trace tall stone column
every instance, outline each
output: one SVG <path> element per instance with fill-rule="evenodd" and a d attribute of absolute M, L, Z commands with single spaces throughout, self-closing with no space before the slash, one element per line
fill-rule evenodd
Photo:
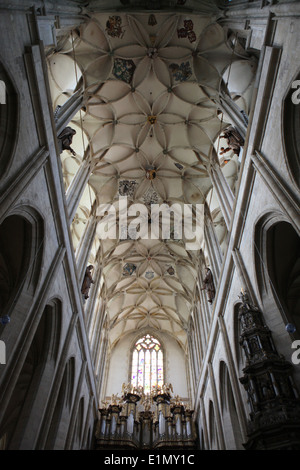
<path fill-rule="evenodd" d="M 65 127 L 69 124 L 72 119 L 82 107 L 85 102 L 84 94 L 82 88 L 73 94 L 62 106 L 56 109 L 54 115 L 54 119 L 56 124 L 57 134 L 58 136 L 62 132 Z"/>
<path fill-rule="evenodd" d="M 74 218 L 77 209 L 82 195 L 85 188 L 88 182 L 91 172 L 91 163 L 88 159 L 84 159 L 70 185 L 66 193 L 68 214 L 69 214 L 69 218 L 70 224 Z"/>
<path fill-rule="evenodd" d="M 100 287 L 99 289 L 102 273 L 101 263 L 96 262 L 95 266 L 94 275 L 93 280 L 94 278 L 94 287 L 95 288 L 90 291 L 90 298 L 85 311 L 85 318 L 87 330 L 89 330 L 90 325 L 92 316 L 93 316 L 96 305 L 98 306 L 97 311 L 95 314 L 98 317 L 100 314 L 99 309 L 99 305 L 97 301 L 100 294 Z M 96 256 L 97 260 L 98 256 Z"/>
<path fill-rule="evenodd" d="M 189 336 L 189 340 L 191 344 L 191 348 L 193 347 L 196 363 L 197 368 L 196 370 L 198 376 L 200 369 L 200 364 L 202 356 L 202 350 L 201 352 L 199 333 L 196 323 L 195 314 L 197 314 L 197 308 L 196 310 L 191 317 L 192 323 L 190 320 L 190 326 L 189 324 L 190 329 Z"/>
<path fill-rule="evenodd" d="M 199 360 L 200 364 L 202 362 L 205 355 L 205 348 L 203 344 L 203 336 L 201 331 L 200 322 L 199 315 L 200 317 L 200 297 L 195 304 L 194 311 L 194 315 L 195 333 L 198 339 Z"/>
<path fill-rule="evenodd" d="M 209 272 L 204 272 L 207 267 L 205 263 L 205 259 L 202 250 L 199 254 L 200 261 L 199 265 L 201 270 L 199 273 L 199 286 L 201 302 L 201 310 L 203 314 L 204 326 L 206 330 L 206 338 L 208 334 L 211 321 L 211 312 L 209 307 L 209 303 L 212 304 L 214 300 L 215 292 L 208 294 L 206 287 L 207 286 L 204 281 Z M 211 271 L 210 275 L 212 276 L 212 280 L 214 287 L 214 291 L 216 291 L 215 277 L 214 275 L 213 268 L 209 266 L 209 270 Z M 210 299 L 212 302 L 209 302 Z M 208 298 L 211 297 L 211 299 Z"/>
<path fill-rule="evenodd" d="M 251 155 L 251 159 L 254 167 L 257 172 L 262 178 L 265 183 L 286 215 L 291 220 L 292 224 L 296 224 L 298 228 L 300 226 L 300 222 L 299 203 L 296 199 L 293 194 L 282 180 L 282 179 L 277 172 L 273 167 L 269 161 L 259 152 L 255 150 L 255 154 Z"/>
<path fill-rule="evenodd" d="M 97 373 L 98 381 L 98 387 L 97 385 L 98 392 L 98 396 L 100 396 L 104 388 L 104 382 L 107 369 L 108 344 L 107 330 L 105 330 L 105 333 L 103 339 L 102 344 L 100 344 L 99 352 L 98 353 L 98 348 L 94 346 L 93 349 L 94 349 L 93 353 L 96 351 L 96 354 L 92 354 L 95 356 L 94 363 L 98 363 L 95 369 Z"/>
<path fill-rule="evenodd" d="M 246 440 L 246 416 L 243 404 L 240 387 L 238 377 L 236 371 L 232 348 L 223 315 L 219 315 L 218 319 L 219 327 L 223 340 L 225 348 L 225 352 L 227 359 L 228 368 L 229 374 L 235 406 L 239 424 L 242 436 L 243 442 Z"/>
<path fill-rule="evenodd" d="M 219 108 L 229 117 L 234 127 L 236 127 L 242 137 L 245 138 L 247 129 L 247 117 L 232 99 L 232 98 L 224 93 L 219 96 L 219 99 L 217 103 Z"/>
<path fill-rule="evenodd" d="M 226 449 L 223 430 L 221 416 L 220 407 L 216 386 L 215 379 L 213 371 L 212 363 L 210 361 L 208 364 L 208 368 L 211 387 L 212 391 L 214 407 L 216 420 L 216 426 L 218 438 L 219 448 L 219 450 L 223 450 Z"/>
<path fill-rule="evenodd" d="M 77 269 L 79 274 L 79 278 L 82 279 L 86 266 L 88 257 L 92 247 L 95 238 L 97 222 L 96 211 L 96 203 L 94 203 L 88 220 L 83 234 L 77 247 L 75 255 L 77 263 Z"/>
<path fill-rule="evenodd" d="M 251 282 L 241 254 L 240 249 L 236 248 L 232 250 L 232 256 L 234 263 L 236 269 L 241 283 L 241 287 L 249 294 L 250 298 L 253 302 L 257 303 L 257 301 L 253 287 Z"/>
<path fill-rule="evenodd" d="M 194 388 L 196 388 L 198 378 L 199 374 L 198 359 L 196 352 L 194 348 L 194 336 L 189 327 L 189 330 L 187 334 L 188 338 L 188 352 L 190 360 L 190 366 L 192 375 L 192 379 Z"/>
<path fill-rule="evenodd" d="M 203 340 L 203 354 L 205 357 L 205 352 L 207 343 L 208 331 L 208 326 L 210 322 L 207 318 L 208 316 L 208 312 L 207 312 L 209 308 L 207 304 L 207 300 L 205 296 L 204 290 L 200 290 L 200 301 L 199 305 L 198 312 L 199 325 L 201 333 L 201 337 Z M 202 280 L 201 278 L 201 282 L 200 289 L 202 286 Z"/>
<path fill-rule="evenodd" d="M 234 200 L 234 196 L 223 173 L 222 172 L 220 166 L 217 162 L 213 162 L 210 167 L 209 170 L 213 187 L 216 193 L 223 216 L 228 230 L 229 229 L 231 218 Z"/>
<path fill-rule="evenodd" d="M 203 450 L 209 450 L 209 441 L 208 426 L 205 409 L 204 401 L 202 396 L 200 396 L 200 404 L 201 414 L 202 420 L 201 420 L 203 431 L 204 445 L 204 449 L 200 449 Z"/>
<path fill-rule="evenodd" d="M 218 238 L 217 238 L 209 209 L 207 205 L 205 205 L 204 214 L 204 236 L 207 248 L 208 254 L 211 264 L 213 273 L 214 273 L 217 280 L 219 279 L 222 262 L 222 254 L 221 249 Z"/>
<path fill-rule="evenodd" d="M 87 312 L 87 318 L 86 322 L 88 331 L 90 344 L 91 346 L 92 356 L 96 365 L 99 362 L 98 357 L 102 351 L 102 343 L 105 341 L 104 338 L 105 335 L 103 330 L 104 326 L 105 312 L 105 300 L 102 299 L 102 303 L 97 305 L 97 310 L 95 309 L 96 305 L 95 300 L 93 303 L 93 308 Z M 96 276 L 95 283 L 97 286 L 98 279 L 97 274 L 102 270 L 98 269 Z M 95 289 L 95 295 L 97 298 L 99 293 L 98 289 Z"/>

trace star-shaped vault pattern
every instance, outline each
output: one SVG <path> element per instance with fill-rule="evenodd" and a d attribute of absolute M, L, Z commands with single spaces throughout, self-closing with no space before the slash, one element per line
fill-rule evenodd
<path fill-rule="evenodd" d="M 240 46 L 236 49 L 231 36 L 208 15 L 173 14 L 169 12 L 128 14 L 122 13 L 96 13 L 88 22 L 72 32 L 58 51 L 48 57 L 49 79 L 54 109 L 65 102 L 81 86 L 84 94 L 84 108 L 75 115 L 70 124 L 77 132 L 73 139 L 74 156 L 65 150 L 61 155 L 66 192 L 83 161 L 90 161 L 90 177 L 71 228 L 75 250 L 78 245 L 93 205 L 110 204 L 116 208 L 119 223 L 118 200 L 120 195 L 127 196 L 129 205 L 138 202 L 147 206 L 149 221 L 151 217 L 151 202 L 170 205 L 177 204 L 178 210 L 188 204 L 194 205 L 209 202 L 220 241 L 225 239 L 226 229 L 208 170 L 212 160 L 217 155 L 220 135 L 228 123 L 225 116 L 221 119 L 215 100 L 227 80 L 228 93 L 248 110 L 253 73 L 247 54 Z M 96 240 L 90 260 L 94 262 L 99 248 L 98 261 L 102 268 L 101 293 L 105 305 L 112 347 L 126 333 L 147 327 L 173 335 L 182 347 L 186 346 L 188 321 L 196 300 L 199 296 L 199 251 L 186 249 L 185 239 L 176 239 L 176 232 L 171 239 L 137 240 L 119 236 L 119 231 L 115 240 Z M 237 158 L 231 154 L 223 171 L 233 192 L 239 169 Z M 238 86 L 240 68 L 248 73 L 242 89 Z M 196 236 L 203 251 L 203 221 Z M 231 67 L 236 76 L 229 77 Z"/>

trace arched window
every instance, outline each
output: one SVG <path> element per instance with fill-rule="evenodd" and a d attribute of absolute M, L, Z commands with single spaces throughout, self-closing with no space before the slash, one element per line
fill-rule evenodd
<path fill-rule="evenodd" d="M 288 91 L 283 103 L 283 130 L 285 153 L 286 158 L 291 177 L 300 188 L 300 138 L 299 134 L 300 116 L 299 96 L 300 72 L 298 74 L 289 86 Z"/>
<path fill-rule="evenodd" d="M 45 421 L 44 425 L 46 429 L 48 428 L 46 441 L 44 445 L 41 444 L 39 448 L 43 448 L 47 450 L 57 450 L 65 445 L 67 424 L 70 419 L 70 412 L 72 405 L 72 400 L 74 387 L 75 367 L 75 358 L 71 357 L 66 364 L 60 386 L 50 424 Z"/>
<path fill-rule="evenodd" d="M 17 91 L 11 78 L 2 62 L 0 60 L 0 86 L 1 90 L 0 95 L 0 172 L 1 178 L 3 178 L 11 163 L 17 141 L 19 122 L 19 103 Z"/>
<path fill-rule="evenodd" d="M 268 306 L 267 310 L 271 308 L 270 299 L 274 298 L 283 320 L 285 324 L 292 323 L 296 329 L 295 333 L 291 333 L 291 339 L 300 339 L 300 302 L 299 298 L 300 274 L 300 238 L 293 225 L 283 219 L 282 214 L 267 214 L 257 223 L 255 239 L 257 248 L 256 265 L 256 272 L 258 284 L 264 304 Z"/>
<path fill-rule="evenodd" d="M 218 443 L 216 426 L 216 422 L 214 408 L 213 402 L 210 399 L 209 406 L 209 426 L 210 446 L 210 450 L 218 450 Z"/>
<path fill-rule="evenodd" d="M 45 308 L 34 335 L 17 380 L 11 393 L 9 401 L 2 421 L 0 425 L 0 448 L 5 445 L 7 449 L 14 449 L 22 447 L 23 439 L 26 435 L 26 446 L 32 446 L 38 429 L 39 417 L 43 407 L 43 403 L 47 402 L 49 395 L 49 388 L 43 386 L 46 377 L 51 377 L 55 369 L 55 360 L 58 352 L 60 332 L 61 308 L 61 302 L 57 299 L 53 299 Z M 26 434 L 27 429 L 31 430 L 30 436 Z"/>
<path fill-rule="evenodd" d="M 143 387 L 145 393 L 149 393 L 153 386 L 162 386 L 164 382 L 163 355 L 160 342 L 154 337 L 149 334 L 146 334 L 135 343 L 135 345 L 132 356 L 131 379 L 131 384 L 136 387 L 141 386 Z"/>
<path fill-rule="evenodd" d="M 222 419 L 226 448 L 227 450 L 234 449 L 243 449 L 242 442 L 242 434 L 240 425 L 237 413 L 237 410 L 232 388 L 232 384 L 230 379 L 229 372 L 227 366 L 224 361 L 221 361 L 220 366 L 220 389 L 221 405 Z"/>
<path fill-rule="evenodd" d="M 19 312 L 19 315 L 25 315 L 29 308 L 32 296 L 40 279 L 40 270 L 43 253 L 43 243 L 44 225 L 41 216 L 32 208 L 23 206 L 22 208 L 16 208 L 13 214 L 7 216 L 4 220 L 0 222 L 0 317 L 5 315 L 12 316 Z M 4 326 L 0 326 L 0 337 L 3 333 Z"/>
<path fill-rule="evenodd" d="M 284 221 L 278 223 L 270 228 L 267 235 L 267 259 L 268 273 L 272 284 L 272 289 L 277 301 L 286 317 L 286 322 L 290 322 L 296 327 L 295 338 L 300 338 L 300 301 L 299 297 L 300 279 L 300 239 L 298 234 L 290 223 Z"/>

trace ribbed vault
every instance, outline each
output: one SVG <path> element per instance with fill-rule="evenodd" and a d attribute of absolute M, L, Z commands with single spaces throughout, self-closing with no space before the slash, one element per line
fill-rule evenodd
<path fill-rule="evenodd" d="M 217 104 L 221 88 L 248 114 L 254 70 L 251 61 L 235 37 L 212 20 L 210 16 L 161 12 L 121 13 L 97 13 L 77 30 L 72 31 L 59 50 L 48 57 L 49 78 L 54 110 L 59 105 L 63 105 L 76 89 L 82 87 L 85 99 L 83 108 L 69 123 L 77 132 L 72 143 L 76 156 L 65 150 L 61 155 L 66 191 L 84 160 L 90 167 L 90 177 L 72 225 L 73 242 L 76 249 L 95 200 L 98 208 L 102 204 L 115 205 L 118 227 L 116 240 L 96 240 L 90 260 L 94 261 L 98 247 L 102 274 L 102 296 L 105 302 L 110 328 L 110 341 L 113 346 L 124 333 L 147 327 L 171 334 L 185 347 L 187 324 L 197 296 L 200 246 L 205 252 L 202 226 L 197 233 L 199 250 L 187 250 L 185 238 L 178 237 L 171 222 L 171 239 L 131 239 L 125 228 L 120 226 L 122 218 L 119 208 L 119 196 L 127 196 L 128 205 L 139 203 L 148 210 L 141 215 L 151 221 L 151 204 L 155 203 L 171 205 L 175 204 L 179 213 L 187 203 L 193 205 L 192 217 L 195 221 L 195 205 L 207 202 L 214 214 L 220 242 L 225 235 L 224 223 L 210 177 L 210 165 L 215 158 L 218 162 L 218 149 L 225 143 L 218 137 L 229 123 L 227 117 L 221 114 Z M 233 192 L 239 168 L 238 158 L 232 152 L 227 154 L 227 163 L 222 170 Z M 128 223 L 135 219 L 136 215 L 128 216 Z"/>

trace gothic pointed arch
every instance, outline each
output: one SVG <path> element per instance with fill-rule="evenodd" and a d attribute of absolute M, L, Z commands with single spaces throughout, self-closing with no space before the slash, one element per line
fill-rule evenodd
<path fill-rule="evenodd" d="M 221 361 L 220 366 L 220 395 L 221 403 L 222 419 L 224 430 L 225 445 L 227 450 L 234 449 L 242 449 L 242 435 L 237 413 L 236 406 L 233 394 L 231 382 L 227 365 L 224 361 Z"/>
<path fill-rule="evenodd" d="M 288 90 L 284 98 L 282 108 L 282 129 L 284 153 L 285 158 L 291 178 L 300 189 L 300 137 L 299 133 L 300 123 L 300 95 L 299 91 L 300 85 L 300 73 L 299 71 L 287 88 Z"/>
<path fill-rule="evenodd" d="M 48 374 L 53 374 L 57 355 L 58 343 L 60 335 L 61 314 L 61 308 L 59 300 L 53 301 L 45 307 L 30 345 L 16 382 L 11 393 L 10 399 L 4 414 L 0 429 L 0 439 L 5 435 L 6 448 L 11 449 L 19 448 L 21 444 L 27 448 L 33 448 L 38 428 L 39 428 L 41 409 L 47 401 L 49 397 L 49 390 L 45 387 L 40 387 L 40 384 L 46 379 Z M 30 437 L 26 437 L 26 429 L 30 428 Z"/>
<path fill-rule="evenodd" d="M 48 427 L 47 437 L 44 448 L 47 450 L 63 448 L 65 443 L 67 428 L 67 423 L 70 417 L 70 410 L 72 403 L 72 394 L 74 387 L 75 365 L 75 358 L 71 357 L 66 363 L 61 381 L 59 385 L 59 389 L 52 412 L 51 420 L 50 423 L 45 423 L 45 427 Z M 51 392 L 55 394 L 55 389 Z"/>
<path fill-rule="evenodd" d="M 277 213 L 273 213 L 264 215 L 257 224 L 255 229 L 256 261 L 256 271 L 257 281 L 263 301 L 267 302 L 272 298 L 281 314 L 284 325 L 291 324 L 295 327 L 295 331 L 290 332 L 293 338 L 300 339 L 300 306 L 299 299 L 300 277 L 300 238 L 299 233 L 293 225 L 281 215 Z"/>
<path fill-rule="evenodd" d="M 17 90 L 12 78 L 0 58 L 0 85 L 1 89 L 0 104 L 0 180 L 4 177 L 12 161 L 17 141 L 19 122 L 19 99 Z"/>
<path fill-rule="evenodd" d="M 132 348 L 131 363 L 130 374 L 131 372 L 130 380 L 133 387 L 138 387 L 140 386 L 144 388 L 145 393 L 150 393 L 150 392 L 154 386 L 162 386 L 164 383 L 164 354 L 162 344 L 154 334 L 148 333 L 143 334 L 145 335 L 141 335 L 136 339 Z"/>
<path fill-rule="evenodd" d="M 84 427 L 84 397 L 81 397 L 78 408 L 75 426 L 73 438 L 72 449 L 75 450 L 80 450 L 82 446 L 83 435 Z"/>
<path fill-rule="evenodd" d="M 214 406 L 213 402 L 210 399 L 209 404 L 209 411 L 208 415 L 209 425 L 209 434 L 210 446 L 210 450 L 218 450 L 218 443 L 217 432 L 215 415 Z"/>
<path fill-rule="evenodd" d="M 17 304 L 21 301 L 25 304 L 30 302 L 38 283 L 43 254 L 43 245 L 44 227 L 42 218 L 39 213 L 30 207 L 23 206 L 15 209 L 0 222 L 0 293 L 1 299 L 0 316 L 15 314 Z"/>

